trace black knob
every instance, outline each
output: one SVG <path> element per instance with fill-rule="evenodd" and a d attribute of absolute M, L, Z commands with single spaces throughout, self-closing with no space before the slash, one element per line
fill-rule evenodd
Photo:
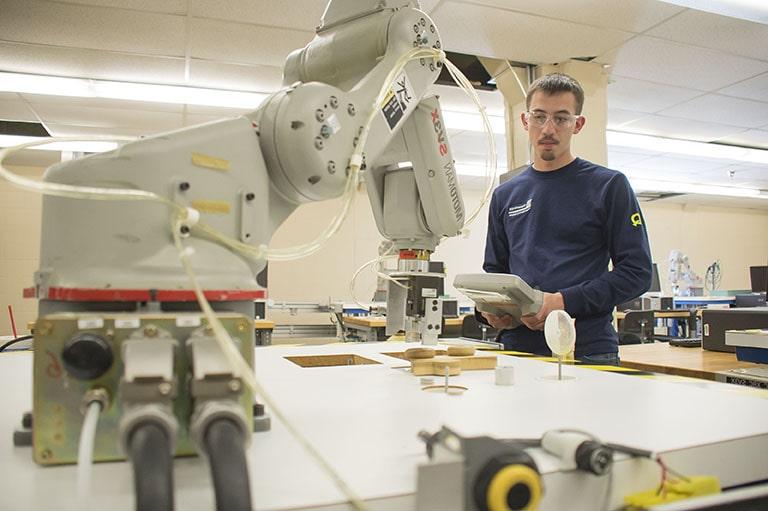
<path fill-rule="evenodd" d="M 66 344 L 62 352 L 62 357 L 66 370 L 75 378 L 86 380 L 92 380 L 104 374 L 112 365 L 114 357 L 110 346 L 105 339 L 98 335 L 90 333 L 81 333 L 70 339 Z"/>

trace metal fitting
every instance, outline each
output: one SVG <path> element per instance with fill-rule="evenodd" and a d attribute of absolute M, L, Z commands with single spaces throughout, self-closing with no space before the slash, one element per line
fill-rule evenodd
<path fill-rule="evenodd" d="M 88 390 L 83 396 L 81 403 L 80 410 L 83 415 L 85 415 L 90 404 L 97 401 L 101 406 L 102 412 L 108 408 L 111 401 L 108 391 L 102 387 L 95 387 Z"/>

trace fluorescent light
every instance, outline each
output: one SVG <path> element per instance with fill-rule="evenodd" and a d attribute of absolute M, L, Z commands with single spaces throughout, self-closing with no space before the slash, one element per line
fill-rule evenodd
<path fill-rule="evenodd" d="M 488 172 L 488 168 L 484 165 L 476 163 L 471 163 L 455 162 L 456 173 L 459 175 L 474 177 L 485 177 Z M 501 174 L 507 171 L 506 167 L 497 166 L 497 174 Z"/>
<path fill-rule="evenodd" d="M 669 3 L 684 7 L 745 20 L 753 21 L 764 24 L 768 24 L 768 6 L 764 0 L 661 0 Z"/>
<path fill-rule="evenodd" d="M 443 111 L 443 117 L 447 128 L 452 129 L 466 131 L 485 132 L 481 116 L 477 113 L 450 111 Z M 504 117 L 488 115 L 489 120 L 493 133 L 504 135 L 506 131 L 505 121 Z"/>
<path fill-rule="evenodd" d="M 745 198 L 757 198 L 768 199 L 768 194 L 765 193 L 758 189 L 727 186 L 708 185 L 680 182 L 642 179 L 634 178 L 630 176 L 629 181 L 636 193 L 647 192 L 677 193 L 686 194 L 695 194 Z"/>
<path fill-rule="evenodd" d="M 268 94 L 249 92 L 200 88 L 184 86 L 136 83 L 25 74 L 0 72 L 0 91 L 22 93 L 61 96 L 113 99 L 173 104 L 184 104 L 249 109 L 256 109 Z"/>
<path fill-rule="evenodd" d="M 54 151 L 64 151 L 88 153 L 97 153 L 115 149 L 119 146 L 117 142 L 101 141 L 73 141 L 71 142 L 55 142 L 30 148 L 28 149 L 34 149 Z M 38 137 L 11 135 L 0 135 L 0 147 L 10 147 L 30 142 L 45 140 L 45 137 Z"/>
<path fill-rule="evenodd" d="M 768 150 L 753 149 L 727 145 L 681 140 L 613 131 L 606 131 L 606 138 L 608 147 L 619 147 L 638 148 L 660 153 L 680 154 L 702 158 L 734 160 L 762 164 L 768 164 Z"/>

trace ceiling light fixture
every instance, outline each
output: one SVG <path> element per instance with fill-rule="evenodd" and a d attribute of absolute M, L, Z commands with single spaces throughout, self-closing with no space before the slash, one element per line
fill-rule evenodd
<path fill-rule="evenodd" d="M 470 163 L 460 162 L 456 161 L 455 166 L 456 174 L 471 177 L 486 177 L 488 170 L 486 166 L 480 163 Z M 507 171 L 507 167 L 497 166 L 497 175 L 501 175 Z"/>
<path fill-rule="evenodd" d="M 100 98 L 173 104 L 184 104 L 245 109 L 256 109 L 268 94 L 193 87 L 98 80 L 14 73 L 0 72 L 0 91 L 33 94 L 74 97 Z"/>
<path fill-rule="evenodd" d="M 768 6 L 764 0 L 661 0 L 667 3 L 720 15 L 756 22 L 764 24 L 768 24 Z"/>
<path fill-rule="evenodd" d="M 762 164 L 768 164 L 768 150 L 753 149 L 729 145 L 690 141 L 612 131 L 606 131 L 606 139 L 608 147 L 616 147 L 635 148 L 651 150 L 655 153 L 679 154 L 701 158 L 733 160 Z"/>
<path fill-rule="evenodd" d="M 630 183 L 635 193 L 652 192 L 707 195 L 744 198 L 749 198 L 768 199 L 768 193 L 762 192 L 758 189 L 713 185 L 708 185 L 670 181 L 641 179 L 629 177 Z"/>
<path fill-rule="evenodd" d="M 447 128 L 455 130 L 479 132 L 483 132 L 484 128 L 481 116 L 476 112 L 467 112 L 449 111 L 443 110 L 443 117 Z M 504 135 L 506 131 L 505 120 L 503 116 L 488 115 L 489 122 L 494 134 L 499 134 Z"/>
<path fill-rule="evenodd" d="M 115 149 L 119 146 L 117 142 L 101 141 L 74 141 L 70 142 L 53 142 L 48 144 L 36 146 L 30 149 L 38 150 L 59 151 L 66 151 L 78 153 L 97 153 Z M 0 148 L 11 147 L 30 142 L 45 140 L 45 137 L 37 137 L 13 135 L 0 135 Z"/>

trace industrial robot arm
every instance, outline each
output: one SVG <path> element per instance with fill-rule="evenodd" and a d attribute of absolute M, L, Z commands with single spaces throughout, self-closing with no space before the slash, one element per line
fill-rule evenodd
<path fill-rule="evenodd" d="M 268 97 L 257 110 L 244 116 L 166 133 L 131 142 L 114 151 L 59 164 L 46 172 L 46 181 L 71 185 L 146 190 L 200 213 L 200 224 L 181 225 L 186 247 L 194 251 L 195 273 L 215 308 L 248 314 L 253 299 L 263 295 L 263 288 L 256 280 L 268 257 L 308 255 L 322 244 L 314 243 L 293 251 L 265 249 L 274 231 L 302 203 L 338 197 L 355 191 L 357 171 L 364 169 L 368 192 L 379 231 L 401 251 L 400 275 L 394 276 L 407 292 L 394 297 L 389 331 L 408 330 L 413 338 L 436 342 L 441 320 L 442 272 L 429 273 L 429 256 L 442 237 L 456 235 L 464 225 L 464 208 L 437 98 L 426 94 L 442 68 L 439 33 L 431 19 L 410 0 L 331 0 L 313 41 L 288 56 L 284 71 L 284 88 Z M 107 302 L 192 301 L 189 279 L 178 263 L 178 255 L 169 235 L 168 213 L 165 204 L 107 200 L 85 202 L 52 196 L 44 197 L 40 268 L 35 277 L 41 315 L 63 311 L 99 310 Z"/>

